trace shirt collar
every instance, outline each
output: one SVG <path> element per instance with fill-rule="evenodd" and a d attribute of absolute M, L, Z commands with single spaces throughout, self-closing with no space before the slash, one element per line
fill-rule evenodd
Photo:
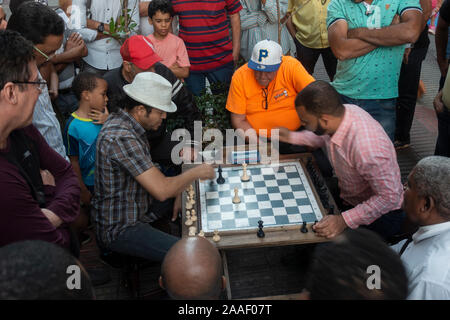
<path fill-rule="evenodd" d="M 121 109 L 120 108 L 117 112 L 117 113 L 121 119 L 127 120 L 131 122 L 132 128 L 134 129 L 138 136 L 144 136 L 146 135 L 146 131 L 142 126 L 142 125 L 138 123 L 134 117 L 127 112 Z"/>
<path fill-rule="evenodd" d="M 344 116 L 338 128 L 334 134 L 332 135 L 331 140 L 330 142 L 339 146 L 342 147 L 343 144 L 351 125 L 352 121 L 351 110 L 350 112 L 349 108 L 345 105 L 344 104 L 345 110 Z"/>
<path fill-rule="evenodd" d="M 412 237 L 415 244 L 421 241 L 435 236 L 446 232 L 450 231 L 450 221 L 448 222 L 431 225 L 424 226 L 420 227 L 416 233 L 414 233 Z"/>

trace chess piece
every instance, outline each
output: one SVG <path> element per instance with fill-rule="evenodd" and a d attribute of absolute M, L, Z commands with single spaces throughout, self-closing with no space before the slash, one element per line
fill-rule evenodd
<path fill-rule="evenodd" d="M 192 209 L 191 211 L 191 215 L 194 216 L 196 216 L 196 212 L 195 209 Z"/>
<path fill-rule="evenodd" d="M 193 223 L 193 221 L 189 218 L 185 221 L 185 225 L 187 226 L 191 226 Z"/>
<path fill-rule="evenodd" d="M 216 181 L 219 184 L 224 184 L 225 180 L 222 175 L 222 169 L 220 165 L 219 164 L 218 170 L 219 176 Z"/>
<path fill-rule="evenodd" d="M 331 205 L 329 208 L 328 214 L 333 215 L 334 215 L 334 206 Z"/>
<path fill-rule="evenodd" d="M 263 222 L 264 221 L 260 220 L 258 222 L 258 229 L 259 227 L 257 234 L 258 237 L 261 238 L 265 237 L 265 234 L 263 230 Z"/>
<path fill-rule="evenodd" d="M 192 216 L 191 217 L 191 221 L 196 222 L 197 221 L 197 217 L 198 216 L 194 215 Z"/>
<path fill-rule="evenodd" d="M 238 188 L 234 188 L 234 195 L 235 193 L 233 200 L 231 201 L 235 204 L 237 204 L 241 202 L 241 201 L 238 195 Z"/>
<path fill-rule="evenodd" d="M 302 233 L 306 233 L 308 232 L 306 220 L 305 222 L 304 220 L 301 230 Z"/>
<path fill-rule="evenodd" d="M 213 239 L 214 242 L 219 242 L 220 240 L 220 238 L 218 230 L 214 230 L 214 234 Z"/>
<path fill-rule="evenodd" d="M 191 226 L 189 229 L 189 234 L 187 235 L 191 236 L 191 237 L 196 235 L 196 228 L 195 226 Z"/>
<path fill-rule="evenodd" d="M 316 219 L 312 227 L 312 231 L 315 232 L 316 232 L 314 229 L 314 227 L 318 222 Z"/>
<path fill-rule="evenodd" d="M 200 231 L 197 235 L 201 237 L 205 237 L 204 231 L 202 230 L 200 230 Z"/>
<path fill-rule="evenodd" d="M 187 203 L 186 204 L 186 209 L 190 210 L 191 209 L 193 208 L 193 204 L 192 202 L 193 200 L 188 199 Z"/>
<path fill-rule="evenodd" d="M 243 175 L 241 177 L 241 181 L 243 182 L 247 182 L 251 179 L 250 178 L 247 173 L 247 163 L 244 162 L 243 165 Z"/>

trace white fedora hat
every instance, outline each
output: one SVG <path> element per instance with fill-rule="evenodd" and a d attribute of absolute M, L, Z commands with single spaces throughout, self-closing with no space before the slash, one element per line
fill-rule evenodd
<path fill-rule="evenodd" d="M 170 82 L 158 74 L 151 72 L 143 72 L 138 74 L 137 74 L 132 83 L 123 86 L 123 89 L 126 94 L 133 99 L 146 105 L 169 113 L 174 112 L 177 110 L 176 104 L 172 102 L 172 86 Z"/>

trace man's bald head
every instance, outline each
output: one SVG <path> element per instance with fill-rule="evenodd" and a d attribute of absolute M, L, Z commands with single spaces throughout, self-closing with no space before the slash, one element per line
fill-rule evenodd
<path fill-rule="evenodd" d="M 162 265 L 161 278 L 162 284 L 171 298 L 176 299 L 218 299 L 222 289 L 222 271 L 221 258 L 217 249 L 207 240 L 201 237 L 189 237 L 180 240 L 174 245 L 166 255 Z"/>

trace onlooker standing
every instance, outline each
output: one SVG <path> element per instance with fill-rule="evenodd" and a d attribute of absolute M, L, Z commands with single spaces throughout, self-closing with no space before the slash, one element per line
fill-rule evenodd
<path fill-rule="evenodd" d="M 79 29 L 84 29 L 89 36 L 85 40 L 89 52 L 87 56 L 83 58 L 83 62 L 82 71 L 86 71 L 99 74 L 101 77 L 109 70 L 119 68 L 122 63 L 120 52 L 120 43 L 116 39 L 104 34 L 104 31 L 109 32 L 109 24 L 112 18 L 115 20 L 122 14 L 122 0 L 73 0 L 72 5 L 78 7 L 80 21 L 78 25 Z M 136 31 L 139 29 L 139 11 L 138 0 L 128 0 L 128 8 L 130 11 L 131 19 L 137 24 Z M 72 23 L 76 24 L 75 18 L 73 15 Z M 90 8 L 87 8 L 87 2 L 90 2 Z M 86 15 L 89 10 L 90 16 Z"/>
<path fill-rule="evenodd" d="M 438 120 L 438 135 L 435 152 L 435 155 L 438 155 L 450 157 L 450 104 L 445 105 L 442 100 L 442 89 L 444 85 L 444 81 L 447 75 L 449 63 L 446 57 L 446 52 L 448 41 L 448 29 L 450 25 L 450 0 L 445 0 L 440 10 L 440 17 L 438 21 L 438 25 L 436 31 L 435 41 L 436 45 L 437 61 L 441 72 L 441 76 L 439 88 L 440 90 L 434 101 L 434 105 Z"/>
<path fill-rule="evenodd" d="M 412 125 L 418 93 L 422 63 L 426 56 L 429 44 L 427 20 L 431 10 L 431 0 L 419 0 L 423 11 L 422 20 L 422 31 L 417 41 L 409 48 L 405 48 L 405 51 L 398 84 L 399 96 L 397 100 L 396 113 L 396 122 L 394 146 L 397 148 L 407 148 L 410 144 L 410 130 Z"/>
<path fill-rule="evenodd" d="M 398 82 L 402 58 L 404 51 L 404 44 L 416 42 L 422 29 L 422 10 L 418 0 L 382 0 L 374 4 L 370 1 L 358 3 L 346 0 L 334 0 L 329 4 L 327 17 L 328 35 L 330 46 L 338 60 L 337 71 L 332 84 L 340 94 L 344 103 L 357 105 L 364 109 L 381 124 L 392 141 L 394 140 L 396 107 L 396 99 L 398 95 Z"/>
<path fill-rule="evenodd" d="M 148 14 L 149 20 L 154 28 L 154 32 L 148 36 L 155 48 L 155 51 L 162 59 L 161 63 L 170 69 L 178 78 L 182 79 L 189 76 L 189 68 L 190 66 L 189 59 L 184 42 L 181 39 L 170 32 L 170 28 L 173 18 L 173 8 L 168 0 L 153 0 L 149 5 Z"/>
<path fill-rule="evenodd" d="M 34 55 L 38 69 L 50 61 L 50 57 L 60 48 L 63 40 L 64 26 L 64 21 L 51 9 L 47 6 L 42 4 L 30 1 L 21 5 L 11 16 L 8 25 L 7 29 L 17 31 L 27 39 L 33 42 L 34 46 Z M 53 109 L 47 84 L 43 88 L 36 103 L 33 116 L 33 123 L 45 139 L 51 148 L 68 161 L 63 142 L 60 124 Z M 38 73 L 40 82 L 44 80 L 39 72 Z"/>
<path fill-rule="evenodd" d="M 289 0 L 288 15 L 290 15 L 287 21 L 287 26 L 290 33 L 295 42 L 297 54 L 297 58 L 309 73 L 313 75 L 315 66 L 319 57 L 322 56 L 326 71 L 331 81 L 332 81 L 336 72 L 337 60 L 329 46 L 327 28 L 326 23 L 327 11 L 329 0 L 314 1 L 294 0 Z"/>
<path fill-rule="evenodd" d="M 242 33 L 240 55 L 247 61 L 249 61 L 254 47 L 260 41 L 268 39 L 273 41 L 278 42 L 278 26 L 277 1 L 273 0 L 243 0 L 241 3 L 244 9 L 239 12 L 240 16 Z M 281 32 L 281 46 L 283 50 L 283 55 L 295 55 L 296 51 L 295 45 L 288 32 L 287 28 L 283 24 Z M 279 1 L 280 9 L 280 18 L 285 15 L 288 7 L 288 1 L 286 0 Z"/>
<path fill-rule="evenodd" d="M 238 0 L 223 0 L 219 1 L 215 0 L 173 0 L 172 3 L 175 13 L 179 16 L 179 37 L 185 42 L 191 65 L 189 78 L 186 78 L 186 83 L 193 94 L 199 96 L 206 86 L 206 77 L 211 84 L 218 83 L 222 83 L 229 84 L 234 70 L 234 66 L 237 62 L 239 58 L 240 46 L 240 20 L 239 11 L 243 8 Z M 231 23 L 232 35 L 230 40 L 229 27 Z M 213 93 L 221 92 L 217 90 L 212 86 Z M 230 23 L 226 20 L 228 15 Z"/>

